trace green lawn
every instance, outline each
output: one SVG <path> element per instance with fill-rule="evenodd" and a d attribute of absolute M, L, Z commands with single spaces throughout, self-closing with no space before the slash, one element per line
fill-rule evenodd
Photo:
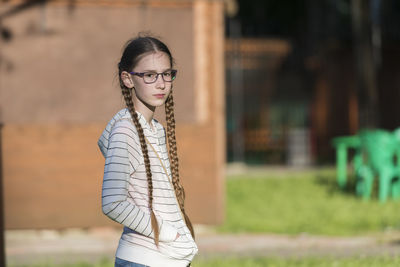
<path fill-rule="evenodd" d="M 400 201 L 389 201 L 383 204 L 379 203 L 374 195 L 371 201 L 364 201 L 354 195 L 353 190 L 339 190 L 335 180 L 335 172 L 333 168 L 324 170 L 291 172 L 273 172 L 251 177 L 241 176 L 231 176 L 227 180 L 226 222 L 218 228 L 219 232 L 249 232 L 292 234 L 307 233 L 313 235 L 358 235 L 374 233 L 378 233 L 388 229 L 400 230 Z"/>
<path fill-rule="evenodd" d="M 342 259 L 322 258 L 287 259 L 277 258 L 248 258 L 240 259 L 236 258 L 218 259 L 212 260 L 196 261 L 193 263 L 193 267 L 322 267 L 320 266 L 329 267 L 385 267 L 400 266 L 400 257 L 392 258 L 394 257 L 367 257 L 363 258 L 346 258 Z"/>
<path fill-rule="evenodd" d="M 360 257 L 356 258 L 345 258 L 341 259 L 325 258 L 312 258 L 294 259 L 272 258 L 227 258 L 205 259 L 196 259 L 192 265 L 195 267 L 318 267 L 322 266 L 327 267 L 385 267 L 400 266 L 400 257 Z M 96 264 L 81 263 L 58 265 L 46 264 L 19 266 L 17 267 L 113 267 L 113 263 L 104 259 Z M 16 267 L 18 266 L 12 265 L 8 267 Z"/>

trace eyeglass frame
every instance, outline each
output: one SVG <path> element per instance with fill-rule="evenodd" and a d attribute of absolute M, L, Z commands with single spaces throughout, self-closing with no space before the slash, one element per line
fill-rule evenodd
<path fill-rule="evenodd" d="M 171 69 L 171 76 L 174 78 L 171 78 L 171 81 L 166 81 L 164 78 L 164 73 L 169 71 L 160 72 L 162 73 L 153 72 L 149 71 L 150 72 L 129 72 L 130 74 L 135 75 L 141 77 L 146 84 L 151 84 L 155 83 L 158 79 L 158 78 L 160 74 L 164 82 L 171 82 L 175 80 L 177 74 L 177 70 L 175 69 Z M 144 75 L 147 73 L 151 73 L 156 74 L 156 76 L 153 82 L 146 82 L 144 78 Z"/>

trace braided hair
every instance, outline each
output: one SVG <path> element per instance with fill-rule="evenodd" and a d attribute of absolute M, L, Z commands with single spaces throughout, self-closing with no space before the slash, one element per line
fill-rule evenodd
<path fill-rule="evenodd" d="M 142 57 L 151 52 L 162 52 L 168 55 L 172 68 L 173 59 L 168 47 L 162 42 L 154 37 L 146 36 L 140 36 L 127 42 L 124 49 L 121 59 L 118 65 L 119 80 L 122 94 L 127 108 L 132 118 L 132 120 L 137 130 L 144 159 L 148 186 L 149 204 L 151 219 L 151 224 L 154 235 L 155 244 L 158 246 L 159 242 L 159 229 L 157 220 L 153 210 L 153 188 L 152 175 L 150 167 L 150 163 L 147 146 L 143 129 L 139 123 L 139 119 L 134 107 L 132 89 L 127 87 L 122 80 L 121 75 L 122 71 L 130 72 L 136 65 Z M 184 204 L 185 196 L 184 189 L 180 182 L 179 171 L 179 164 L 176 141 L 175 130 L 174 105 L 172 90 L 165 103 L 165 110 L 167 125 L 167 131 L 168 149 L 171 166 L 172 182 L 177 200 L 187 226 L 190 231 L 194 239 L 194 232 L 192 224 L 185 211 Z"/>

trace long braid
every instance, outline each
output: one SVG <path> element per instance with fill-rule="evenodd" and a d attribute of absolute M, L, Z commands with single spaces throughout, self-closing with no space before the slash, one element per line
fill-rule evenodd
<path fill-rule="evenodd" d="M 146 145 L 143 129 L 140 124 L 137 113 L 135 112 L 134 105 L 132 99 L 132 95 L 131 90 L 124 85 L 120 78 L 120 85 L 122 90 L 122 94 L 124 98 L 126 105 L 131 116 L 134 124 L 137 129 L 142 151 L 144 159 L 145 166 L 148 185 L 149 205 L 150 212 L 151 216 L 151 221 L 152 229 L 154 233 L 154 239 L 157 247 L 159 243 L 159 229 L 157 220 L 153 210 L 153 190 L 152 175 L 150 167 L 150 162 L 148 154 L 147 143 Z"/>
<path fill-rule="evenodd" d="M 176 140 L 175 129 L 174 106 L 172 91 L 171 92 L 165 103 L 165 110 L 167 125 L 167 135 L 169 150 L 169 154 L 171 165 L 172 181 L 178 202 L 183 215 L 184 215 L 185 222 L 190 231 L 193 238 L 195 238 L 194 231 L 192 224 L 190 220 L 185 211 L 184 206 L 185 194 L 184 189 L 180 182 L 179 173 L 179 162 L 178 158 Z"/>

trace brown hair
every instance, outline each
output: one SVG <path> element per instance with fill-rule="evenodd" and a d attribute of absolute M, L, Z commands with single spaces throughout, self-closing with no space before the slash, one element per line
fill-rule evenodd
<path fill-rule="evenodd" d="M 155 243 L 158 247 L 159 239 L 159 228 L 153 209 L 153 189 L 152 176 L 148 151 L 143 130 L 139 122 L 138 116 L 135 110 L 132 98 L 132 89 L 126 87 L 121 78 L 122 71 L 130 72 L 142 57 L 148 53 L 157 51 L 166 53 L 170 60 L 172 68 L 173 58 L 167 46 L 159 40 L 153 37 L 148 36 L 144 37 L 140 36 L 127 42 L 120 61 L 118 65 L 120 85 L 125 102 L 138 133 L 139 138 L 144 159 L 145 166 L 148 184 L 149 206 L 151 215 L 151 223 L 154 234 Z M 179 171 L 179 164 L 176 141 L 175 130 L 174 105 L 172 89 L 167 99 L 165 105 L 165 109 L 167 125 L 167 136 L 169 149 L 168 149 L 171 166 L 172 182 L 177 200 L 181 211 L 184 217 L 185 222 L 191 233 L 194 239 L 194 232 L 192 224 L 184 209 L 184 204 L 185 196 L 184 189 L 180 182 Z"/>

